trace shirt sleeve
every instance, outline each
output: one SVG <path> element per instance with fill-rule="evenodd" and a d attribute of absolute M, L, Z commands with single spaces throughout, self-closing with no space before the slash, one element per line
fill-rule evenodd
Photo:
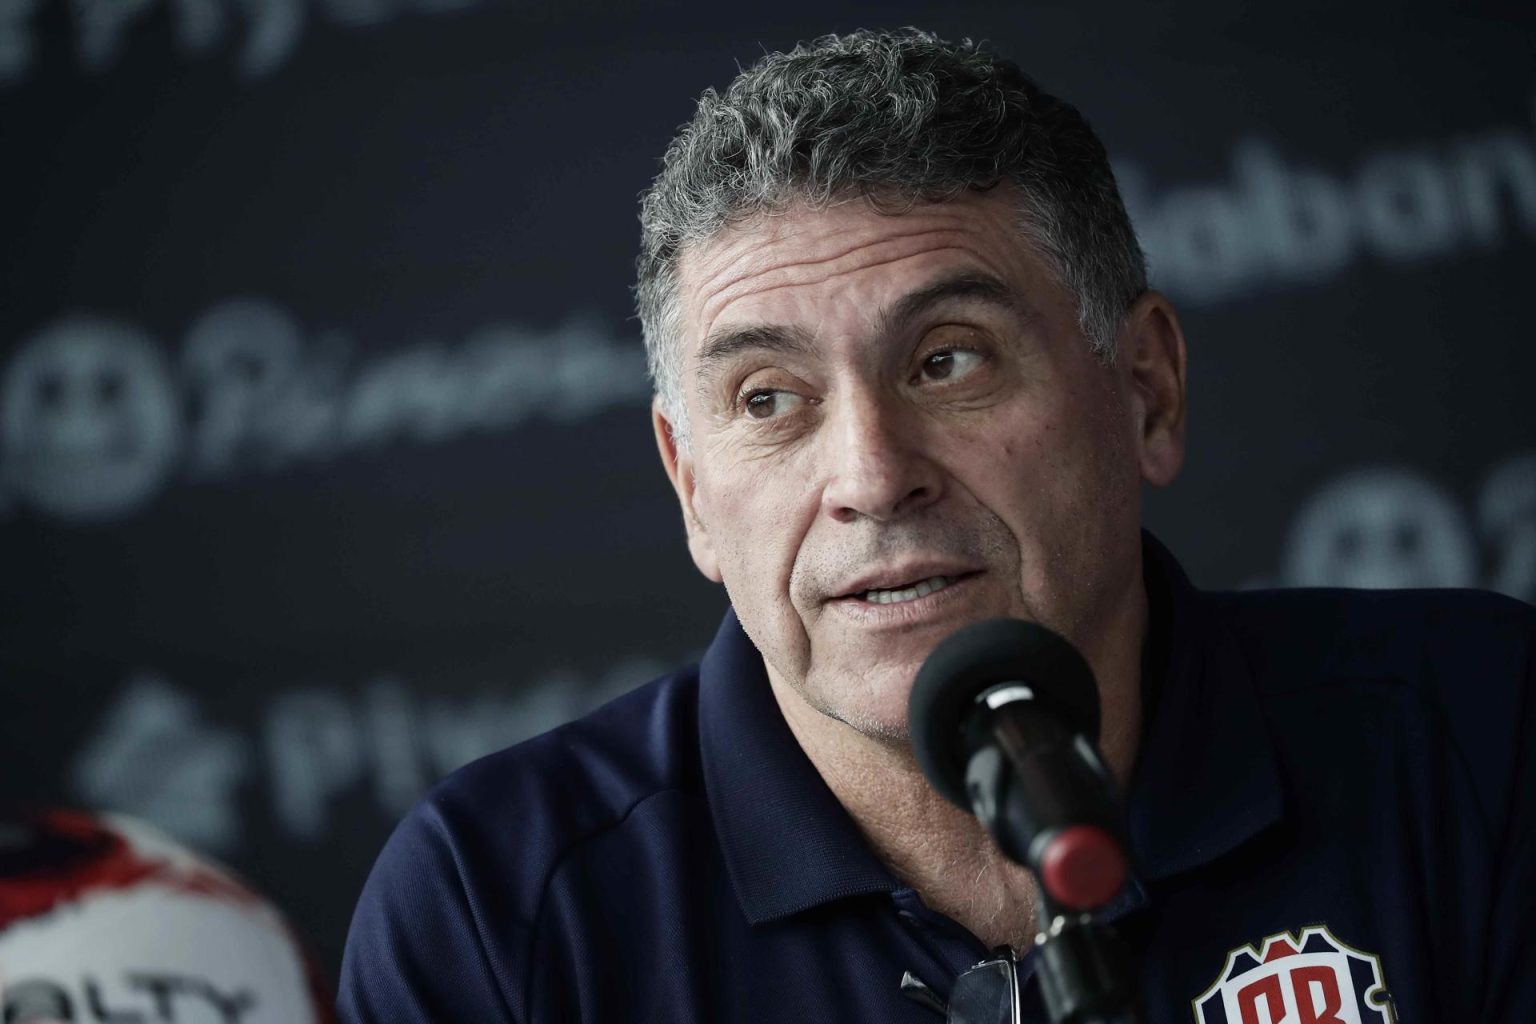
<path fill-rule="evenodd" d="M 1536 626 L 1526 630 L 1524 676 L 1514 773 L 1509 792 L 1506 825 L 1499 849 L 1491 922 L 1483 1020 L 1497 1024 L 1528 1024 L 1536 1019 L 1536 933 L 1530 920 L 1536 912 Z M 1536 623 L 1536 615 L 1526 620 Z"/>
<path fill-rule="evenodd" d="M 497 956 L 518 955 L 517 950 L 492 950 L 486 941 L 481 908 L 461 852 L 439 809 L 430 800 L 418 806 L 395 831 L 381 853 L 361 895 L 346 942 L 338 994 L 338 1018 L 344 1024 L 442 1024 L 446 1022 L 523 1022 L 512 1001 L 521 998 L 505 990 L 506 974 Z"/>

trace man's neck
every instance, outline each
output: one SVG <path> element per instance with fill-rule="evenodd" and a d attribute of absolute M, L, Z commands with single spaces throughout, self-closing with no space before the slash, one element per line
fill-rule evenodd
<path fill-rule="evenodd" d="M 812 708 L 793 687 L 769 671 L 773 692 L 793 734 L 828 786 L 865 835 L 876 853 L 898 878 L 918 892 L 927 905 L 966 926 L 989 947 L 1007 943 L 1022 950 L 1034 931 L 1035 883 L 1028 871 L 1002 855 L 975 817 L 944 800 L 927 783 L 907 746 L 868 737 Z M 1146 600 L 1138 580 L 1137 596 L 1112 634 L 1119 641 L 1085 653 L 1098 678 L 1102 711 L 1101 754 L 1122 787 L 1128 782 L 1137 752 L 1141 719 L 1141 649 L 1147 622 Z"/>

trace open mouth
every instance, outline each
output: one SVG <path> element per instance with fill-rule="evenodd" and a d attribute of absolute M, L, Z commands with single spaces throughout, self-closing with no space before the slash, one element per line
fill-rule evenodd
<path fill-rule="evenodd" d="M 887 605 L 910 602 L 947 588 L 964 579 L 969 578 L 977 574 L 972 572 L 949 576 L 939 575 L 926 578 L 894 588 L 882 589 L 872 589 L 848 595 L 852 598 L 870 603 Z"/>

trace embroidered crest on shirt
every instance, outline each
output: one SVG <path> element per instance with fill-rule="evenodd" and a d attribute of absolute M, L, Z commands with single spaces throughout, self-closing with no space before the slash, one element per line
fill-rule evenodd
<path fill-rule="evenodd" d="M 1266 937 L 1259 946 L 1245 945 L 1230 951 L 1225 965 L 1210 988 L 1191 1001 L 1197 1024 L 1397 1024 L 1378 956 L 1349 946 L 1334 936 L 1326 924 L 1305 926 L 1296 936 L 1286 932 Z"/>

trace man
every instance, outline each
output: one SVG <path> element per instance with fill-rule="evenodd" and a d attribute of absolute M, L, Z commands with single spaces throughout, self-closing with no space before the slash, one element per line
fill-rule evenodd
<path fill-rule="evenodd" d="M 1486 595 L 1299 593 L 1200 595 L 1139 524 L 1141 483 L 1168 484 L 1181 466 L 1186 351 L 1173 308 L 1145 285 L 1144 264 L 1100 144 L 1078 114 L 996 56 L 910 32 L 829 37 L 761 60 L 720 95 L 707 91 L 643 202 L 638 297 L 657 392 L 653 425 L 699 570 L 726 587 L 733 607 L 701 666 L 658 681 L 577 723 L 466 768 L 435 790 L 391 839 L 360 902 L 343 970 L 341 1014 L 351 1021 L 939 1021 L 938 1014 L 898 986 L 909 971 L 942 997 L 992 947 L 1012 947 L 1024 1018 L 1043 1019 L 1031 955 L 1036 890 L 1028 872 L 1004 859 L 974 820 L 937 797 L 914 766 L 904 713 L 914 674 L 937 642 L 969 622 L 1002 615 L 1040 621 L 1071 639 L 1095 671 L 1105 716 L 1099 746 L 1126 789 L 1136 877 L 1107 912 L 1136 956 L 1150 1020 L 1271 1022 L 1421 1020 L 1536 1020 L 1536 956 L 1521 927 L 1533 904 L 1531 617 L 1528 607 Z"/>

